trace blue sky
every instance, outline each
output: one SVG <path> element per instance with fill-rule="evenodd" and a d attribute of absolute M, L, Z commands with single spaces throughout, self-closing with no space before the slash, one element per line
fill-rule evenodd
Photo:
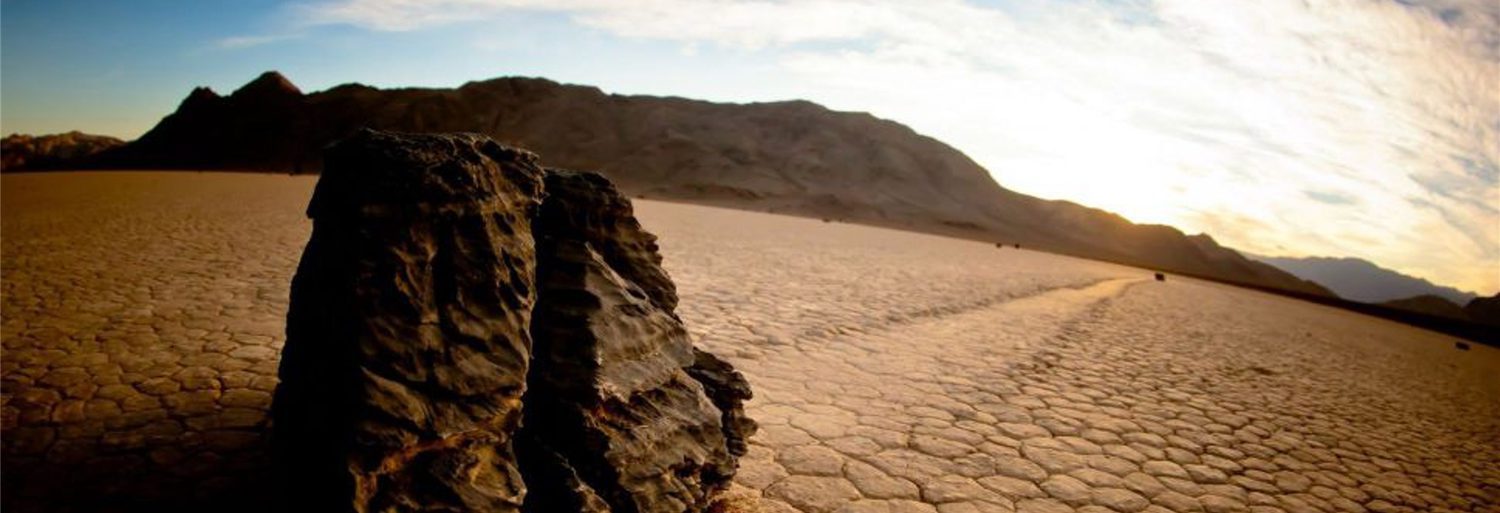
<path fill-rule="evenodd" d="M 727 101 L 771 100 L 798 97 L 799 90 L 776 86 L 774 61 L 757 52 L 708 45 L 689 56 L 680 43 L 620 37 L 570 24 L 567 14 L 530 11 L 505 12 L 425 30 L 390 32 L 344 25 L 306 26 L 299 22 L 298 4 L 272 1 L 216 2 L 118 2 L 7 0 L 0 4 L 0 45 L 4 100 L 0 115 L 0 129 L 7 133 L 51 133 L 77 129 L 126 138 L 138 137 L 174 108 L 191 88 L 205 84 L 225 94 L 266 70 L 279 70 L 308 92 L 352 81 L 384 87 L 451 87 L 467 81 L 506 75 L 528 75 L 602 86 L 613 92 L 680 95 Z"/>
<path fill-rule="evenodd" d="M 0 131 L 46 134 L 75 129 L 133 139 L 169 113 L 194 85 L 228 92 L 266 70 L 279 70 L 308 92 L 351 81 L 378 86 L 454 86 L 470 80 L 518 74 L 593 85 L 614 93 L 670 95 L 738 102 L 804 98 L 841 110 L 869 111 L 950 143 L 986 166 L 1002 185 L 1031 195 L 1071 200 L 1121 213 L 1134 221 L 1172 224 L 1190 232 L 1206 231 L 1230 246 L 1272 256 L 1359 256 L 1400 271 L 1487 294 L 1500 289 L 1500 4 L 1491 0 L 1134 0 L 1012 0 L 999 2 L 847 0 L 764 1 L 706 0 L 342 0 L 198 2 L 100 2 L 2 0 L 0 12 Z"/>

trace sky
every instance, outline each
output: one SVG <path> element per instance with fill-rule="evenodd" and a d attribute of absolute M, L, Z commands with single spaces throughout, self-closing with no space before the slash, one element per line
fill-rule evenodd
<path fill-rule="evenodd" d="M 354 81 L 376 86 L 456 86 L 468 81 L 509 75 L 540 76 L 623 94 L 669 95 L 732 102 L 808 99 L 837 110 L 871 112 L 947 142 L 983 165 L 1006 188 L 1045 198 L 1064 199 L 1116 212 L 1136 222 L 1171 224 L 1189 233 L 1207 232 L 1227 246 L 1267 256 L 1357 256 L 1402 272 L 1487 295 L 1500 291 L 1500 3 L 1492 0 L 1022 0 L 1004 1 L 756 0 L 470 0 L 140 1 L 0 0 L 0 132 L 42 133 L 78 130 L 133 139 L 146 131 L 199 84 L 227 93 L 266 70 L 278 70 L 308 92 Z"/>

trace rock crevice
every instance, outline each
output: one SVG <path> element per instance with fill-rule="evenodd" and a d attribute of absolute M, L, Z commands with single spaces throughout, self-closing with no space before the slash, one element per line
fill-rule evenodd
<path fill-rule="evenodd" d="M 327 150 L 326 167 L 307 211 L 315 226 L 293 283 L 286 344 L 273 409 L 273 452 L 288 508 L 311 511 L 604 511 L 624 513 L 705 511 L 727 485 L 754 425 L 742 412 L 750 387 L 730 366 L 695 348 L 676 313 L 676 290 L 660 264 L 654 237 L 639 227 L 627 199 L 599 174 L 544 169 L 533 154 L 508 148 L 477 134 L 415 135 L 363 131 Z"/>

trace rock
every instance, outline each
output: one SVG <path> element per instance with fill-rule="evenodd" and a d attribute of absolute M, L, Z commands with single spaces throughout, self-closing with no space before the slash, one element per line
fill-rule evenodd
<path fill-rule="evenodd" d="M 675 318 L 675 310 L 678 300 L 675 287 L 662 267 L 655 236 L 643 230 L 633 215 L 633 208 L 627 198 L 600 174 L 551 169 L 546 176 L 547 201 L 542 205 L 540 216 L 547 236 L 573 239 L 589 243 L 612 269 L 644 292 L 653 304 Z"/>
<path fill-rule="evenodd" d="M 674 311 L 678 299 L 651 236 L 635 221 L 629 201 L 600 175 L 543 169 L 535 157 L 476 135 L 407 135 L 364 130 L 331 148 L 308 211 L 315 227 L 294 281 L 281 374 L 273 405 L 273 455 L 284 498 L 283 509 L 317 511 L 706 512 L 728 484 L 755 426 L 740 405 L 752 395 L 748 384 L 729 364 L 693 347 L 688 332 Z M 260 94 L 288 94 L 278 81 L 268 79 Z"/>
<path fill-rule="evenodd" d="M 327 150 L 328 164 L 307 210 L 315 225 L 292 284 L 286 339 L 273 406 L 273 453 L 289 509 L 313 511 L 519 511 L 526 490 L 510 443 L 520 423 L 531 344 L 529 327 L 535 296 L 535 255 L 530 223 L 542 195 L 543 171 L 532 154 L 506 148 L 478 135 L 401 135 L 363 131 Z"/>
<path fill-rule="evenodd" d="M 610 506 L 582 478 L 577 471 L 559 451 L 542 441 L 533 439 L 519 444 L 518 455 L 526 474 L 526 480 L 532 484 L 533 489 L 528 491 L 528 498 L 524 506 L 524 511 L 539 513 L 551 511 L 562 511 L 582 513 L 610 513 Z"/>
<path fill-rule="evenodd" d="M 753 398 L 753 393 L 747 380 L 729 364 L 710 353 L 694 348 L 694 364 L 687 369 L 688 373 L 701 384 L 709 398 L 722 413 L 721 421 L 730 453 L 738 457 L 746 455 L 748 438 L 758 430 L 757 424 L 744 413 L 743 402 Z"/>
<path fill-rule="evenodd" d="M 722 419 L 731 414 L 721 411 L 688 370 L 697 360 L 688 333 L 673 311 L 677 300 L 674 286 L 661 268 L 654 237 L 640 229 L 627 199 L 600 175 L 550 170 L 546 178 L 547 194 L 536 223 L 539 299 L 533 319 L 534 365 L 527 396 L 524 438 L 549 444 L 614 511 L 675 513 L 706 510 L 713 495 L 727 486 L 736 466 Z M 539 489 L 527 502 L 528 511 L 563 511 L 577 497 L 548 483 L 527 481 Z"/>

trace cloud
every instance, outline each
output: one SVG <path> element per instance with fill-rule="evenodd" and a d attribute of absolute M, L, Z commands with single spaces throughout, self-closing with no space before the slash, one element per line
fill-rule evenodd
<path fill-rule="evenodd" d="M 1358 198 L 1339 192 L 1320 191 L 1314 190 L 1305 190 L 1304 194 L 1315 201 L 1332 205 L 1352 205 L 1358 203 Z"/>
<path fill-rule="evenodd" d="M 378 31 L 411 31 L 490 19 L 514 10 L 560 14 L 579 27 L 620 37 L 759 52 L 773 57 L 783 73 L 775 79 L 835 108 L 867 111 L 908 124 L 960 148 L 986 166 L 1008 188 L 1117 211 L 1136 221 L 1172 223 L 1188 231 L 1211 229 L 1218 240 L 1254 252 L 1362 256 L 1398 270 L 1479 291 L 1500 291 L 1500 92 L 1500 4 L 1489 0 L 1262 0 L 1250 2 L 1183 0 L 1112 2 L 1061 0 L 980 5 L 951 0 L 920 2 L 865 0 L 754 1 L 454 0 L 340 0 L 298 6 L 308 25 L 347 24 Z"/>
<path fill-rule="evenodd" d="M 241 49 L 262 46 L 300 38 L 305 36 L 302 34 L 276 34 L 272 35 L 257 35 L 228 37 L 220 39 L 214 42 L 214 47 L 228 50 Z"/>

